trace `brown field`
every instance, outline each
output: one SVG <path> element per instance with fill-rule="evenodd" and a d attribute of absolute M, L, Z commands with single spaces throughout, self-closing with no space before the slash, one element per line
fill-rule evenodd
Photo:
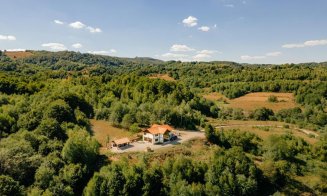
<path fill-rule="evenodd" d="M 229 107 L 236 108 L 240 108 L 246 111 L 253 111 L 253 110 L 258 108 L 265 107 L 271 109 L 276 112 L 282 109 L 293 108 L 299 106 L 295 101 L 292 93 L 273 93 L 261 92 L 259 93 L 250 93 L 244 96 L 235 99 L 229 100 L 230 105 L 226 105 Z M 270 96 L 273 95 L 277 97 L 278 98 L 278 102 L 274 103 L 268 102 L 268 97 Z"/>
<path fill-rule="evenodd" d="M 177 81 L 175 79 L 171 77 L 167 74 L 154 74 L 156 75 L 149 76 L 149 78 L 154 79 L 162 79 L 168 81 Z"/>
<path fill-rule="evenodd" d="M 19 51 L 15 52 L 6 52 L 5 55 L 12 59 L 14 59 L 25 58 L 33 55 L 33 53 L 29 52 L 22 51 Z"/>
<path fill-rule="evenodd" d="M 119 139 L 123 137 L 131 137 L 133 134 L 130 132 L 129 132 L 126 130 L 114 127 L 108 122 L 103 120 L 97 120 L 94 119 L 90 120 L 91 124 L 91 128 L 93 132 L 93 135 L 104 148 L 106 145 L 106 139 L 108 135 L 110 138 L 110 140 Z"/>

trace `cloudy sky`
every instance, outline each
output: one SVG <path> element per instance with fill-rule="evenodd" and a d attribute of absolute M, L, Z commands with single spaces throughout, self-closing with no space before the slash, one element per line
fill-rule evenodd
<path fill-rule="evenodd" d="M 14 50 L 21 49 L 48 50 L 54 51 L 69 50 L 98 54 L 127 57 L 144 56 L 168 60 L 198 61 L 225 60 L 248 63 L 277 63 L 327 61 L 327 0 L 321 0 L 163 0 L 44 0 L 0 0 L 1 9 L 0 14 L 0 49 Z"/>

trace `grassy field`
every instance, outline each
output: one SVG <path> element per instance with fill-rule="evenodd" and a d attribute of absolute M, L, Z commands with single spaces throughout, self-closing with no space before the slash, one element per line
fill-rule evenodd
<path fill-rule="evenodd" d="M 30 52 L 20 51 L 15 52 L 17 51 L 13 52 L 6 52 L 5 55 L 12 59 L 14 59 L 25 58 L 33 55 L 34 54 Z"/>
<path fill-rule="evenodd" d="M 150 76 L 149 77 L 149 78 L 154 79 L 162 79 L 168 81 L 177 81 L 175 79 L 171 77 L 167 74 L 158 74 Z"/>
<path fill-rule="evenodd" d="M 249 112 L 254 110 L 258 108 L 265 107 L 271 109 L 275 112 L 280 110 L 282 109 L 293 108 L 299 106 L 295 101 L 294 97 L 292 93 L 271 93 L 266 92 L 250 93 L 235 99 L 229 99 L 227 98 L 223 95 L 219 93 L 215 92 L 211 93 L 210 93 L 203 95 L 203 97 L 209 100 L 216 101 L 220 101 L 225 100 L 228 104 L 223 103 L 219 103 L 219 105 L 226 107 L 236 108 L 240 108 L 244 110 L 245 112 Z M 273 95 L 277 97 L 278 101 L 279 102 L 271 103 L 273 102 L 268 102 L 268 97 Z"/>
<path fill-rule="evenodd" d="M 133 134 L 130 132 L 129 132 L 126 130 L 114 127 L 108 122 L 103 120 L 98 120 L 92 119 L 91 122 L 91 128 L 93 132 L 93 135 L 104 148 L 106 145 L 106 139 L 108 135 L 110 138 L 110 140 L 119 139 L 125 137 L 131 137 Z"/>
<path fill-rule="evenodd" d="M 250 132 L 256 134 L 262 139 L 264 140 L 268 138 L 269 136 L 274 135 L 279 135 L 289 133 L 293 134 L 295 136 L 302 138 L 309 143 L 312 144 L 316 143 L 318 140 L 318 138 L 310 137 L 310 135 L 298 130 L 298 127 L 294 125 L 281 122 L 271 121 L 249 121 L 227 120 L 223 121 L 221 120 L 217 120 L 211 119 L 209 120 L 212 125 L 216 127 L 221 127 L 220 129 L 226 130 L 226 131 L 234 129 L 238 129 L 241 131 L 246 132 Z M 286 124 L 290 128 L 284 128 Z"/>

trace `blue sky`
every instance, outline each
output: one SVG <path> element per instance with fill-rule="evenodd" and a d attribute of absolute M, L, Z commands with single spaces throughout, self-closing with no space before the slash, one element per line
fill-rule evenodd
<path fill-rule="evenodd" d="M 168 60 L 172 59 L 188 61 L 197 60 L 209 61 L 214 60 L 225 60 L 248 63 L 279 63 L 323 61 L 327 61 L 327 0 L 321 0 L 163 0 L 51 0 L 0 0 L 1 9 L 0 14 L 0 49 L 27 49 L 56 51 L 61 50 L 70 50 L 125 57 L 145 56 Z"/>

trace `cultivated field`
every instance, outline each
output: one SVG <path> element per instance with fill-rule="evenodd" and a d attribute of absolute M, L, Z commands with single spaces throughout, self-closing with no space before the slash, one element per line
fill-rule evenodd
<path fill-rule="evenodd" d="M 33 53 L 29 52 L 22 51 L 19 51 L 15 52 L 6 52 L 5 55 L 12 59 L 14 59 L 25 58 L 33 55 Z"/>
<path fill-rule="evenodd" d="M 98 120 L 92 119 L 91 122 L 91 128 L 93 132 L 93 135 L 104 148 L 106 145 L 106 140 L 108 135 L 110 138 L 110 140 L 118 139 L 124 137 L 131 137 L 133 134 L 130 132 L 129 132 L 126 130 L 114 127 L 108 122 L 103 120 Z"/>
<path fill-rule="evenodd" d="M 167 74 L 156 74 L 148 77 L 152 79 L 158 79 L 156 78 L 161 79 L 168 81 L 177 81 L 175 79 L 171 77 Z"/>

